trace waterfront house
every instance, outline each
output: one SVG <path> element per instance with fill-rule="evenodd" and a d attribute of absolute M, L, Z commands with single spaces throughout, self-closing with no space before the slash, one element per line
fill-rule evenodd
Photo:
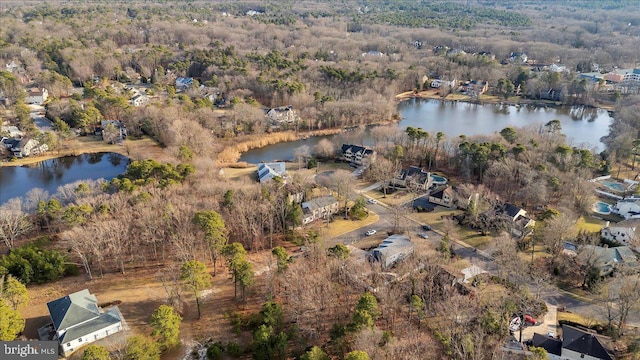
<path fill-rule="evenodd" d="M 12 153 L 14 157 L 19 158 L 27 157 L 31 155 L 34 155 L 45 152 L 49 149 L 47 144 L 40 144 L 38 140 L 26 137 L 21 138 L 23 139 L 10 139 L 4 138 L 3 143 Z"/>
<path fill-rule="evenodd" d="M 372 150 L 365 147 L 356 145 L 348 144 L 343 144 L 341 150 L 341 159 L 350 163 L 358 165 L 362 165 L 365 160 L 375 157 L 375 152 Z"/>
<path fill-rule="evenodd" d="M 270 121 L 275 124 L 282 123 L 293 123 L 299 120 L 298 116 L 291 105 L 287 106 L 283 106 L 269 109 L 266 110 L 266 114 Z"/>
<path fill-rule="evenodd" d="M 257 174 L 258 181 L 261 183 L 264 183 L 271 180 L 276 177 L 282 178 L 286 178 L 286 164 L 283 162 L 274 162 L 272 163 L 261 163 L 258 165 Z"/>
<path fill-rule="evenodd" d="M 117 306 L 113 306 L 104 310 L 99 307 L 97 297 L 85 289 L 47 303 L 47 305 L 52 323 L 37 330 L 42 341 L 58 341 L 60 354 L 65 357 L 82 347 L 98 340 L 128 329 L 123 317 Z"/>

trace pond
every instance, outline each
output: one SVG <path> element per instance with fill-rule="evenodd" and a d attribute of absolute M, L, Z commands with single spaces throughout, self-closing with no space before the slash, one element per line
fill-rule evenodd
<path fill-rule="evenodd" d="M 600 142 L 600 138 L 608 134 L 611 118 L 606 110 L 579 106 L 571 107 L 544 107 L 529 105 L 520 106 L 493 104 L 480 105 L 461 102 L 454 102 L 434 100 L 412 99 L 402 102 L 397 106 L 402 120 L 396 125 L 403 129 L 409 126 L 422 128 L 429 133 L 443 132 L 450 138 L 463 134 L 469 136 L 496 133 L 506 127 L 542 126 L 555 118 L 561 122 L 563 132 L 567 137 L 567 144 L 574 146 L 583 146 L 603 151 L 605 146 Z M 296 148 L 307 144 L 311 149 L 323 138 L 331 139 L 335 136 L 312 137 L 308 139 L 276 144 L 252 150 L 242 154 L 240 161 L 256 164 L 263 161 L 292 160 Z M 373 142 L 365 136 L 364 144 L 369 145 Z"/>
<path fill-rule="evenodd" d="M 40 188 L 52 195 L 56 192 L 58 187 L 81 180 L 89 179 L 94 180 L 102 179 L 109 180 L 125 172 L 129 159 L 122 155 L 115 153 L 95 153 L 57 158 L 19 167 L 0 167 L 0 205 L 12 198 L 23 196 L 32 189 Z"/>

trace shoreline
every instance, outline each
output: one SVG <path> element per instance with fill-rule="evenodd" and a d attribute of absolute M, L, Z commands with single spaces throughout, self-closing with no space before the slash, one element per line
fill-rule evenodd
<path fill-rule="evenodd" d="M 614 112 L 614 105 L 601 104 L 595 105 L 575 105 L 563 104 L 562 102 L 549 100 L 539 100 L 523 99 L 519 96 L 512 97 L 505 99 L 491 95 L 482 95 L 478 98 L 473 98 L 469 96 L 455 93 L 449 94 L 444 97 L 439 95 L 438 90 L 431 89 L 418 92 L 413 91 L 409 91 L 398 94 L 395 97 L 398 102 L 405 101 L 411 99 L 420 99 L 435 100 L 451 102 L 462 102 L 480 105 L 505 105 L 514 106 L 529 105 L 541 107 L 554 106 L 552 107 L 567 106 L 581 106 L 600 109 L 611 112 Z"/>
<path fill-rule="evenodd" d="M 132 160 L 147 158 L 153 158 L 159 160 L 166 157 L 163 153 L 162 147 L 149 137 L 144 137 L 134 140 L 126 139 L 124 143 L 120 145 L 116 144 L 107 144 L 96 138 L 87 136 L 74 138 L 72 141 L 65 149 L 47 152 L 43 155 L 26 157 L 12 161 L 0 161 L 0 167 L 17 167 L 36 163 L 48 160 L 60 158 L 68 156 L 76 156 L 84 154 L 99 153 L 118 153 Z M 154 154 L 148 157 L 147 154 Z"/>

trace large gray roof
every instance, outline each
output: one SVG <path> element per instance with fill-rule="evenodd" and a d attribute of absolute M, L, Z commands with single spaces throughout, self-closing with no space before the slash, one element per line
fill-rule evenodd
<path fill-rule="evenodd" d="M 594 357 L 598 359 L 608 360 L 612 360 L 611 356 L 601 343 L 596 335 L 567 325 L 562 325 L 563 337 L 563 348 Z"/>
<path fill-rule="evenodd" d="M 117 306 L 114 306 L 104 313 L 88 322 L 69 328 L 59 339 L 60 343 L 70 342 L 71 341 L 90 334 L 114 324 L 122 322 L 122 316 Z"/>
<path fill-rule="evenodd" d="M 53 324 L 56 331 L 70 327 L 96 317 L 100 315 L 95 295 L 88 293 L 90 292 L 86 289 L 77 292 L 47 303 Z"/>

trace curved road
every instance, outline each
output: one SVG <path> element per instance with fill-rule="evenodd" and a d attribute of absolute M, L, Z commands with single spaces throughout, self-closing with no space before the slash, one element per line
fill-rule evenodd
<path fill-rule="evenodd" d="M 540 279 L 536 282 L 532 280 L 528 284 L 531 292 L 549 304 L 564 308 L 568 311 L 601 321 L 606 322 L 606 312 L 603 305 L 579 299 L 572 294 L 557 288 L 556 286 L 545 284 L 545 279 Z M 367 208 L 379 215 L 379 220 L 373 224 L 347 233 L 333 239 L 336 243 L 353 244 L 366 238 L 365 232 L 370 229 L 374 229 L 380 233 L 384 233 L 393 229 L 393 223 L 394 215 L 392 210 L 382 203 L 373 204 L 367 203 Z M 469 260 L 473 264 L 491 273 L 496 273 L 497 267 L 489 254 L 462 243 L 454 242 L 454 251 L 456 255 Z M 404 221 L 408 224 L 406 228 L 409 233 L 414 234 L 424 231 L 421 224 L 404 216 Z M 631 327 L 640 327 L 640 309 L 636 308 L 630 312 L 627 325 Z M 429 241 L 436 247 L 442 239 L 442 234 L 434 231 L 428 231 Z"/>

